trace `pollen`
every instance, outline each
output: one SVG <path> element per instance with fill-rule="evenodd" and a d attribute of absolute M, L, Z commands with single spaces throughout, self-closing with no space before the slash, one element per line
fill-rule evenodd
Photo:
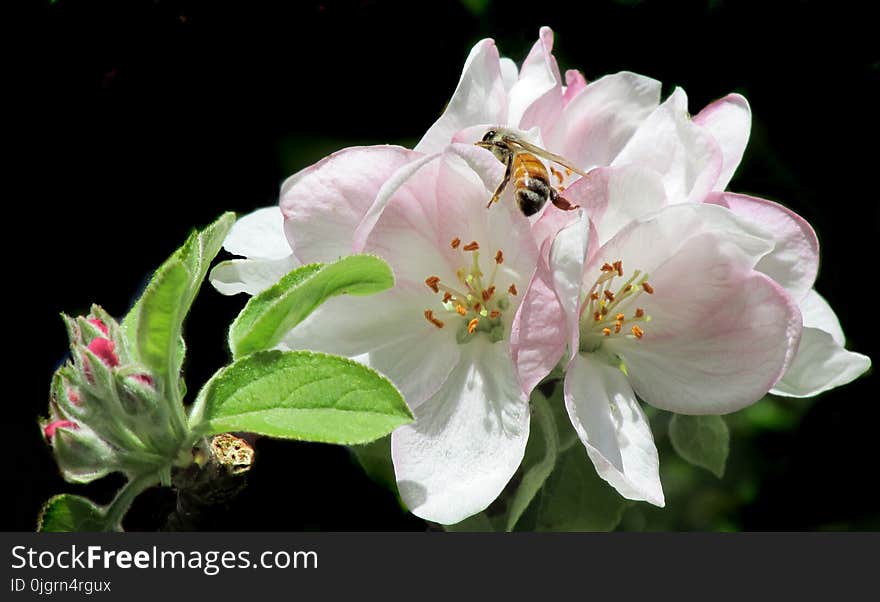
<path fill-rule="evenodd" d="M 476 241 L 472 241 L 461 248 L 465 251 L 474 251 L 479 250 L 480 246 L 479 245 Z"/>
<path fill-rule="evenodd" d="M 606 338 L 621 338 L 635 340 L 643 338 L 646 331 L 641 327 L 651 319 L 643 307 L 636 307 L 631 313 L 629 308 L 640 294 L 653 294 L 654 289 L 648 282 L 648 275 L 636 269 L 627 276 L 621 260 L 602 263 L 598 269 L 599 274 L 591 287 L 585 291 L 583 315 L 580 321 L 581 351 L 596 351 Z"/>
<path fill-rule="evenodd" d="M 439 288 L 440 278 L 436 276 L 430 276 L 425 280 L 425 284 L 435 293 L 439 293 Z"/>
<path fill-rule="evenodd" d="M 433 310 L 427 309 L 424 313 L 426 320 L 438 328 L 443 328 L 444 322 L 438 319 L 433 315 Z"/>
<path fill-rule="evenodd" d="M 473 334 L 476 330 L 477 327 L 479 323 L 479 319 L 475 318 L 468 323 L 467 329 L 469 334 Z"/>
<path fill-rule="evenodd" d="M 451 248 L 456 249 L 458 248 L 461 243 L 461 242 L 460 238 L 456 237 L 455 237 L 450 241 Z"/>

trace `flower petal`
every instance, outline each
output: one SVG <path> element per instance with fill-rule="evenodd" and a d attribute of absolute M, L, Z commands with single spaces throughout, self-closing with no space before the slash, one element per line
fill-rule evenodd
<path fill-rule="evenodd" d="M 398 428 L 392 435 L 392 456 L 399 490 L 403 500 L 413 513 L 425 519 L 444 524 L 454 524 L 486 508 L 499 494 L 515 472 L 522 460 L 529 431 L 529 402 L 517 384 L 512 363 L 504 342 L 493 344 L 484 339 L 478 339 L 463 347 L 461 360 L 437 394 L 415 410 L 416 423 Z"/>
<path fill-rule="evenodd" d="M 807 221 L 792 211 L 774 202 L 741 194 L 727 193 L 711 193 L 705 202 L 727 207 L 738 215 L 773 233 L 775 244 L 773 251 L 761 259 L 756 268 L 760 272 L 765 273 L 782 286 L 798 301 L 807 296 L 817 276 L 819 260 L 819 244 L 815 232 Z"/>
<path fill-rule="evenodd" d="M 717 142 L 704 128 L 694 123 L 687 112 L 687 96 L 681 88 L 676 88 L 672 95 L 647 118 L 613 162 L 614 166 L 633 164 L 648 167 L 661 174 L 669 203 L 701 202 L 712 189 L 718 179 L 721 167 L 721 152 Z"/>
<path fill-rule="evenodd" d="M 651 272 L 650 281 L 655 294 L 641 296 L 637 302 L 652 319 L 644 326 L 645 334 L 641 339 L 613 338 L 602 346 L 623 359 L 634 388 L 641 398 L 656 407 L 684 414 L 722 414 L 740 409 L 760 399 L 784 373 L 796 348 L 801 329 L 801 316 L 796 304 L 782 288 L 766 276 L 751 269 L 753 258 L 725 235 L 705 232 L 690 235 L 670 258 Z M 662 253 L 662 240 L 656 249 Z"/>
<path fill-rule="evenodd" d="M 566 105 L 560 115 L 552 132 L 543 132 L 548 149 L 565 157 L 582 169 L 609 165 L 624 147 L 639 126 L 658 106 L 660 95 L 660 82 L 629 72 L 623 72 L 603 77 L 589 84 Z"/>
<path fill-rule="evenodd" d="M 599 475 L 627 499 L 647 501 L 663 508 L 665 502 L 659 475 L 659 458 L 648 421 L 623 373 L 618 369 L 592 357 L 577 354 L 568 366 L 564 387 L 565 405 L 573 425 Z"/>
<path fill-rule="evenodd" d="M 398 146 L 348 147 L 287 178 L 282 187 L 280 205 L 285 219 L 284 228 L 289 244 L 297 258 L 304 263 L 333 261 L 352 252 L 352 237 L 355 229 L 373 202 L 383 184 L 400 168 L 420 158 L 420 154 Z"/>
<path fill-rule="evenodd" d="M 581 72 L 574 69 L 570 69 L 565 72 L 565 79 L 566 83 L 563 95 L 563 101 L 566 105 L 578 95 L 582 91 L 587 87 L 587 81 Z"/>
<path fill-rule="evenodd" d="M 831 334 L 821 329 L 804 327 L 799 347 L 794 359 L 782 378 L 769 392 L 778 395 L 801 398 L 813 396 L 833 388 L 849 383 L 868 370 L 872 364 L 870 358 L 864 355 L 848 351 L 835 341 Z"/>
<path fill-rule="evenodd" d="M 214 267 L 210 273 L 209 280 L 217 291 L 225 295 L 232 295 L 244 292 L 250 295 L 255 295 L 276 283 L 283 276 L 300 265 L 299 261 L 291 254 L 283 258 L 274 260 L 258 259 L 237 259 L 222 262 Z"/>
<path fill-rule="evenodd" d="M 694 117 L 694 122 L 708 129 L 719 145 L 722 157 L 722 163 L 720 173 L 713 189 L 720 192 L 726 188 L 741 160 L 749 139 L 751 124 L 751 113 L 749 105 L 745 98 L 738 94 L 731 94 L 710 104 Z"/>
<path fill-rule="evenodd" d="M 365 297 L 335 297 L 328 300 L 286 335 L 280 347 L 288 349 L 306 349 L 351 357 L 385 374 L 401 391 L 410 407 L 416 407 L 438 389 L 458 361 L 459 351 L 452 328 L 439 329 L 424 320 L 422 298 L 409 291 L 393 290 Z"/>
<path fill-rule="evenodd" d="M 834 341 L 841 346 L 845 346 L 845 336 L 837 316 L 828 303 L 819 293 L 812 288 L 801 301 L 800 308 L 802 313 L 804 326 L 823 330 L 831 335 Z"/>
<path fill-rule="evenodd" d="M 492 39 L 484 39 L 475 45 L 466 60 L 459 83 L 443 114 L 429 129 L 415 148 L 416 151 L 427 154 L 439 153 L 452 139 L 454 134 L 467 126 L 483 123 L 503 124 L 507 120 L 507 95 L 498 51 Z"/>
<path fill-rule="evenodd" d="M 585 211 L 581 210 L 577 221 L 559 231 L 553 242 L 549 256 L 550 280 L 558 298 L 557 303 L 567 331 L 571 354 L 577 351 L 577 335 L 582 286 L 585 266 L 590 246 L 591 233 L 590 222 Z"/>
<path fill-rule="evenodd" d="M 507 57 L 500 57 L 500 68 L 505 89 L 509 93 L 513 86 L 519 78 L 519 71 L 515 62 L 511 59 Z"/>
<path fill-rule="evenodd" d="M 233 226 L 225 239 L 223 247 L 232 254 L 254 259 L 282 259 L 288 257 L 291 253 L 290 247 L 284 235 L 283 224 L 284 218 L 278 206 L 272 206 L 259 209 L 238 219 Z"/>
<path fill-rule="evenodd" d="M 536 126 L 548 131 L 556 120 L 563 107 L 562 80 L 556 60 L 552 53 L 554 35 L 550 27 L 541 27 L 538 40 L 523 63 L 519 73 L 519 79 L 510 91 L 507 124 L 525 130 Z"/>

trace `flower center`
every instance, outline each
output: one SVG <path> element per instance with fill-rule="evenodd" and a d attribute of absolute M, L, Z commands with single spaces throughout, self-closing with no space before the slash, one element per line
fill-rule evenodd
<path fill-rule="evenodd" d="M 510 296 L 518 295 L 518 290 L 513 282 L 505 290 L 496 284 L 500 265 L 505 261 L 503 251 L 499 248 L 494 255 L 491 273 L 487 279 L 480 266 L 480 246 L 476 240 L 465 244 L 457 237 L 450 240 L 450 246 L 462 254 L 463 264 L 456 271 L 456 282 L 452 283 L 441 282 L 441 278 L 432 275 L 425 279 L 426 286 L 441 296 L 442 311 L 437 316 L 432 309 L 426 309 L 424 313 L 426 320 L 438 328 L 444 328 L 448 322 L 458 325 L 457 338 L 460 343 L 467 343 L 480 333 L 484 333 L 494 342 L 503 339 L 505 330 L 503 319 L 506 311 L 511 308 Z"/>
<path fill-rule="evenodd" d="M 612 264 L 606 263 L 600 268 L 600 275 L 589 290 L 583 306 L 580 321 L 580 342 L 581 352 L 596 352 L 605 340 L 611 338 L 624 338 L 638 340 L 645 336 L 643 325 L 652 319 L 643 308 L 634 306 L 636 299 L 644 293 L 653 294 L 654 290 L 647 280 L 649 274 L 644 274 L 639 270 L 635 270 L 629 278 L 623 281 L 624 273 L 622 261 L 616 261 Z"/>

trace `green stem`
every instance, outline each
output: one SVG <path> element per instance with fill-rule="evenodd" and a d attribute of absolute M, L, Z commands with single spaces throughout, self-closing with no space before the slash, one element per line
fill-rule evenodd
<path fill-rule="evenodd" d="M 121 521 L 123 517 L 129 509 L 134 499 L 141 493 L 147 489 L 159 483 L 159 476 L 154 473 L 151 473 L 139 476 L 127 482 L 117 494 L 113 501 L 107 507 L 105 511 L 106 524 L 114 531 L 121 531 Z"/>

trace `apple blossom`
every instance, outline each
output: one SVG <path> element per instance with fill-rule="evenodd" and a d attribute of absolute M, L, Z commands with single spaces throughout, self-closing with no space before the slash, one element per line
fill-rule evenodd
<path fill-rule="evenodd" d="M 731 94 L 709 105 L 692 118 L 688 115 L 687 98 L 682 89 L 677 89 L 642 124 L 613 162 L 613 166 L 636 165 L 653 169 L 660 175 L 669 204 L 684 202 L 697 202 L 721 205 L 771 233 L 775 242 L 774 249 L 758 263 L 757 269 L 780 283 L 800 306 L 805 328 L 797 354 L 788 371 L 772 389 L 773 394 L 797 397 L 809 397 L 851 381 L 868 370 L 871 361 L 867 356 L 845 350 L 845 338 L 837 318 L 830 306 L 813 288 L 818 271 L 819 245 L 814 231 L 806 220 L 780 204 L 753 196 L 724 192 L 744 153 L 749 137 L 751 114 L 748 102 L 741 95 Z"/>
<path fill-rule="evenodd" d="M 625 497 L 663 506 L 664 499 L 659 478 L 659 462 L 649 425 L 636 397 L 656 407 L 684 414 L 716 414 L 734 411 L 759 400 L 784 372 L 798 343 L 801 318 L 796 305 L 780 285 L 754 267 L 774 247 L 771 235 L 721 207 L 693 204 L 666 207 L 628 222 L 598 248 L 589 245 L 590 236 L 602 238 L 602 225 L 589 227 L 586 215 L 557 234 L 547 263 L 540 265 L 545 277 L 536 276 L 524 300 L 518 324 L 524 341 L 548 335 L 528 332 L 542 326 L 528 314 L 537 311 L 531 296 L 547 300 L 549 285 L 560 300 L 542 311 L 560 310 L 567 331 L 556 342 L 556 350 L 569 346 L 563 395 L 569 416 L 598 473 Z M 517 362 L 523 382 L 531 382 L 529 362 Z M 625 205 L 625 192 L 613 200 Z M 514 343 L 514 356 L 523 356 Z"/>

